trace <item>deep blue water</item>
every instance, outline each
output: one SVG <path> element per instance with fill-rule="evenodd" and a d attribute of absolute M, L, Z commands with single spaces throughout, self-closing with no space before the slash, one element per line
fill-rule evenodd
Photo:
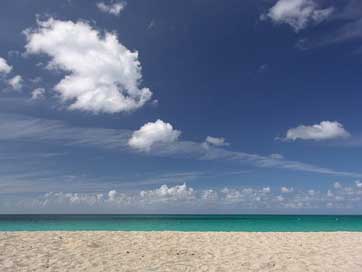
<path fill-rule="evenodd" d="M 53 230 L 70 231 L 87 231 L 91 230 L 120 231 L 235 231 L 258 232 L 294 232 L 329 231 L 362 231 L 362 216 L 358 216 L 308 215 L 0 215 L 0 231 L 49 231 Z"/>

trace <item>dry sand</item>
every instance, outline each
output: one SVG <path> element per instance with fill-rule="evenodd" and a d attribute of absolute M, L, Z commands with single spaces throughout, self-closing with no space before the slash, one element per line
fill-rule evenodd
<path fill-rule="evenodd" d="M 16 271 L 173 271 L 285 271 L 327 271 L 362 272 L 362 233 L 207 233 L 155 232 L 0 232 L 0 272 Z"/>

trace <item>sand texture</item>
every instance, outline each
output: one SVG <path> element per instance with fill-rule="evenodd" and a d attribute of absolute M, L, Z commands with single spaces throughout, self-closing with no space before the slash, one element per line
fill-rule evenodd
<path fill-rule="evenodd" d="M 214 233 L 150 232 L 0 232 L 0 272 L 29 271 L 176 271 L 302 271 L 327 271 L 362 272 L 362 233 Z"/>

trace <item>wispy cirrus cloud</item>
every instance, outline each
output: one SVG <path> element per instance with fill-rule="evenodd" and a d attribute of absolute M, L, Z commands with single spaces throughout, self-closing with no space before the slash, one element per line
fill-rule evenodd
<path fill-rule="evenodd" d="M 136 151 L 129 146 L 129 139 L 131 139 L 133 132 L 129 130 L 79 127 L 75 127 L 59 121 L 31 118 L 27 118 L 15 115 L 0 115 L 0 141 L 12 141 L 17 140 L 33 142 L 46 142 L 55 144 L 85 146 L 112 150 L 116 150 L 120 152 L 136 152 L 144 156 L 168 157 L 177 158 L 186 158 L 198 160 L 220 160 L 249 165 L 254 167 L 265 168 L 273 168 L 314 173 L 327 175 L 346 176 L 358 178 L 362 177 L 362 173 L 339 171 L 310 164 L 297 161 L 288 160 L 282 157 L 266 156 L 261 155 L 229 150 L 219 147 L 208 146 L 207 149 L 203 142 L 196 142 L 192 141 L 178 140 L 171 142 L 159 142 L 155 145 L 151 146 L 148 152 Z"/>
<path fill-rule="evenodd" d="M 293 28 L 296 33 L 306 28 L 310 28 L 324 21 L 328 27 L 328 31 L 324 32 L 319 32 L 315 35 L 309 32 L 306 36 L 300 38 L 297 44 L 297 48 L 304 50 L 339 43 L 355 41 L 360 41 L 362 38 L 362 2 L 358 0 L 324 1 L 319 0 L 278 0 L 269 10 L 259 17 L 263 20 L 269 20 L 277 24 L 286 24 Z M 359 47 L 357 47 L 355 52 L 359 51 Z"/>
<path fill-rule="evenodd" d="M 318 2 L 314 0 L 278 0 L 275 5 L 271 7 L 267 13 L 262 15 L 261 18 L 263 20 L 269 19 L 275 23 L 281 24 L 283 23 L 287 24 L 293 28 L 297 32 L 311 25 L 317 24 L 323 21 L 329 17 L 335 9 L 333 7 L 321 8 Z"/>
<path fill-rule="evenodd" d="M 54 169 L 45 170 L 29 169 L 24 170 L 19 167 L 16 168 L 4 169 L 0 171 L 1 180 L 0 185 L 0 195 L 7 194 L 23 194 L 25 193 L 32 194 L 61 191 L 65 193 L 77 192 L 82 193 L 86 193 L 98 191 L 106 191 L 111 189 L 125 191 L 133 191 L 141 186 L 145 187 L 158 185 L 166 183 L 170 185 L 193 181 L 200 178 L 217 176 L 222 177 L 233 175 L 233 173 L 183 172 L 157 173 L 144 173 L 137 175 L 126 177 L 118 177 L 102 175 L 94 175 L 90 176 L 85 174 L 76 174 L 60 172 Z M 33 160 L 38 158 L 31 157 Z"/>
<path fill-rule="evenodd" d="M 362 2 L 358 0 L 342 0 L 334 3 L 334 11 L 332 15 L 328 18 L 329 23 L 333 23 L 333 26 L 329 28 L 327 32 L 323 33 L 318 33 L 318 35 L 310 35 L 301 39 L 297 45 L 300 49 L 311 49 L 317 47 L 321 47 L 330 45 L 334 44 L 350 42 L 357 42 L 359 45 L 362 38 Z M 359 50 L 360 44 L 356 50 L 357 51 Z"/>
<path fill-rule="evenodd" d="M 362 19 L 357 19 L 359 20 L 350 21 L 337 28 L 332 31 L 328 32 L 328 33 L 317 36 L 306 37 L 298 41 L 297 46 L 299 49 L 306 50 L 314 48 L 326 46 L 334 44 L 350 42 L 355 41 L 359 42 L 362 40 L 362 30 L 361 32 L 362 24 Z M 360 51 L 360 42 L 359 44 L 354 52 L 354 53 L 358 54 Z"/>
<path fill-rule="evenodd" d="M 55 144 L 76 145 L 82 146 L 83 145 L 98 147 L 105 149 L 117 149 L 121 150 L 127 148 L 127 142 L 132 132 L 128 130 L 93 128 L 74 127 L 66 124 L 64 122 L 44 119 L 31 118 L 15 115 L 1 115 L 0 120 L 0 128 L 3 132 L 0 136 L 0 140 L 21 140 L 46 142 L 50 142 Z"/>

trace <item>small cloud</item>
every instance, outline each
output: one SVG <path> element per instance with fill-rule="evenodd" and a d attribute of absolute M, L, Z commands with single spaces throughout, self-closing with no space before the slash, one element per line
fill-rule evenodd
<path fill-rule="evenodd" d="M 280 190 L 282 194 L 283 193 L 290 193 L 294 191 L 294 188 L 292 187 L 289 188 L 284 186 L 283 187 L 282 186 Z"/>
<path fill-rule="evenodd" d="M 327 190 L 327 197 L 328 197 L 331 198 L 329 197 L 334 197 L 334 193 L 330 190 Z"/>
<path fill-rule="evenodd" d="M 309 126 L 301 125 L 295 128 L 292 128 L 288 130 L 285 138 L 282 139 L 286 140 L 290 140 L 294 141 L 298 139 L 305 140 L 316 140 L 314 141 L 328 140 L 342 138 L 346 138 L 350 137 L 350 132 L 346 131 L 341 123 L 334 121 L 335 122 L 327 121 L 320 122 L 322 123 Z"/>
<path fill-rule="evenodd" d="M 31 98 L 32 100 L 43 99 L 45 96 L 45 89 L 43 88 L 38 88 L 32 91 L 32 98 Z"/>
<path fill-rule="evenodd" d="M 151 105 L 155 107 L 157 107 L 159 104 L 159 100 L 158 99 L 154 99 L 153 101 L 152 99 Z"/>
<path fill-rule="evenodd" d="M 355 184 L 357 188 L 362 188 L 362 181 L 358 180 L 356 182 L 355 180 Z"/>
<path fill-rule="evenodd" d="M 270 158 L 275 159 L 284 159 L 284 156 L 280 154 L 272 154 L 271 153 Z"/>
<path fill-rule="evenodd" d="M 153 29 L 156 25 L 155 21 L 153 20 L 151 20 L 151 21 L 147 27 L 148 31 L 149 30 Z"/>
<path fill-rule="evenodd" d="M 260 17 L 261 20 L 265 20 L 270 19 L 274 22 L 279 24 L 283 23 L 287 24 L 293 28 L 297 32 L 305 28 L 311 24 L 317 24 L 327 19 L 331 15 L 335 8 L 332 7 L 321 9 L 317 3 L 313 0 L 279 0 L 266 14 L 262 14 Z"/>
<path fill-rule="evenodd" d="M 42 78 L 40 77 L 36 77 L 31 79 L 30 78 L 30 82 L 34 84 L 37 84 L 41 82 L 42 80 Z"/>
<path fill-rule="evenodd" d="M 308 190 L 307 192 L 310 196 L 314 196 L 316 193 L 316 191 L 312 189 Z"/>
<path fill-rule="evenodd" d="M 211 145 L 220 147 L 221 146 L 229 146 L 230 144 L 225 141 L 225 138 L 221 137 L 215 137 L 207 136 L 206 141 L 205 139 L 205 143 Z"/>
<path fill-rule="evenodd" d="M 21 52 L 17 50 L 12 50 L 8 51 L 8 56 L 11 57 L 17 57 L 21 56 Z"/>
<path fill-rule="evenodd" d="M 259 66 L 258 71 L 260 73 L 262 73 L 266 71 L 267 69 L 268 71 L 269 65 L 267 64 L 263 64 Z"/>
<path fill-rule="evenodd" d="M 98 2 L 96 5 L 99 10 L 105 13 L 109 13 L 109 14 L 118 16 L 122 10 L 126 7 L 126 2 L 114 2 L 107 4 L 103 2 Z"/>
<path fill-rule="evenodd" d="M 146 152 L 150 151 L 153 145 L 158 144 L 168 144 L 176 142 L 181 133 L 180 131 L 174 129 L 170 123 L 166 123 L 161 120 L 157 120 L 156 122 L 150 122 L 145 124 L 138 130 L 133 132 L 132 137 L 129 139 L 128 144 L 130 147 L 136 149 L 140 151 L 146 151 Z"/>
<path fill-rule="evenodd" d="M 8 83 L 12 88 L 13 89 L 17 91 L 20 91 L 22 88 L 23 84 L 23 80 L 21 76 L 19 75 L 17 75 L 8 80 Z"/>
<path fill-rule="evenodd" d="M 3 74 L 7 74 L 11 72 L 12 68 L 12 66 L 10 66 L 4 58 L 0 57 L 0 74 L 5 73 Z"/>

